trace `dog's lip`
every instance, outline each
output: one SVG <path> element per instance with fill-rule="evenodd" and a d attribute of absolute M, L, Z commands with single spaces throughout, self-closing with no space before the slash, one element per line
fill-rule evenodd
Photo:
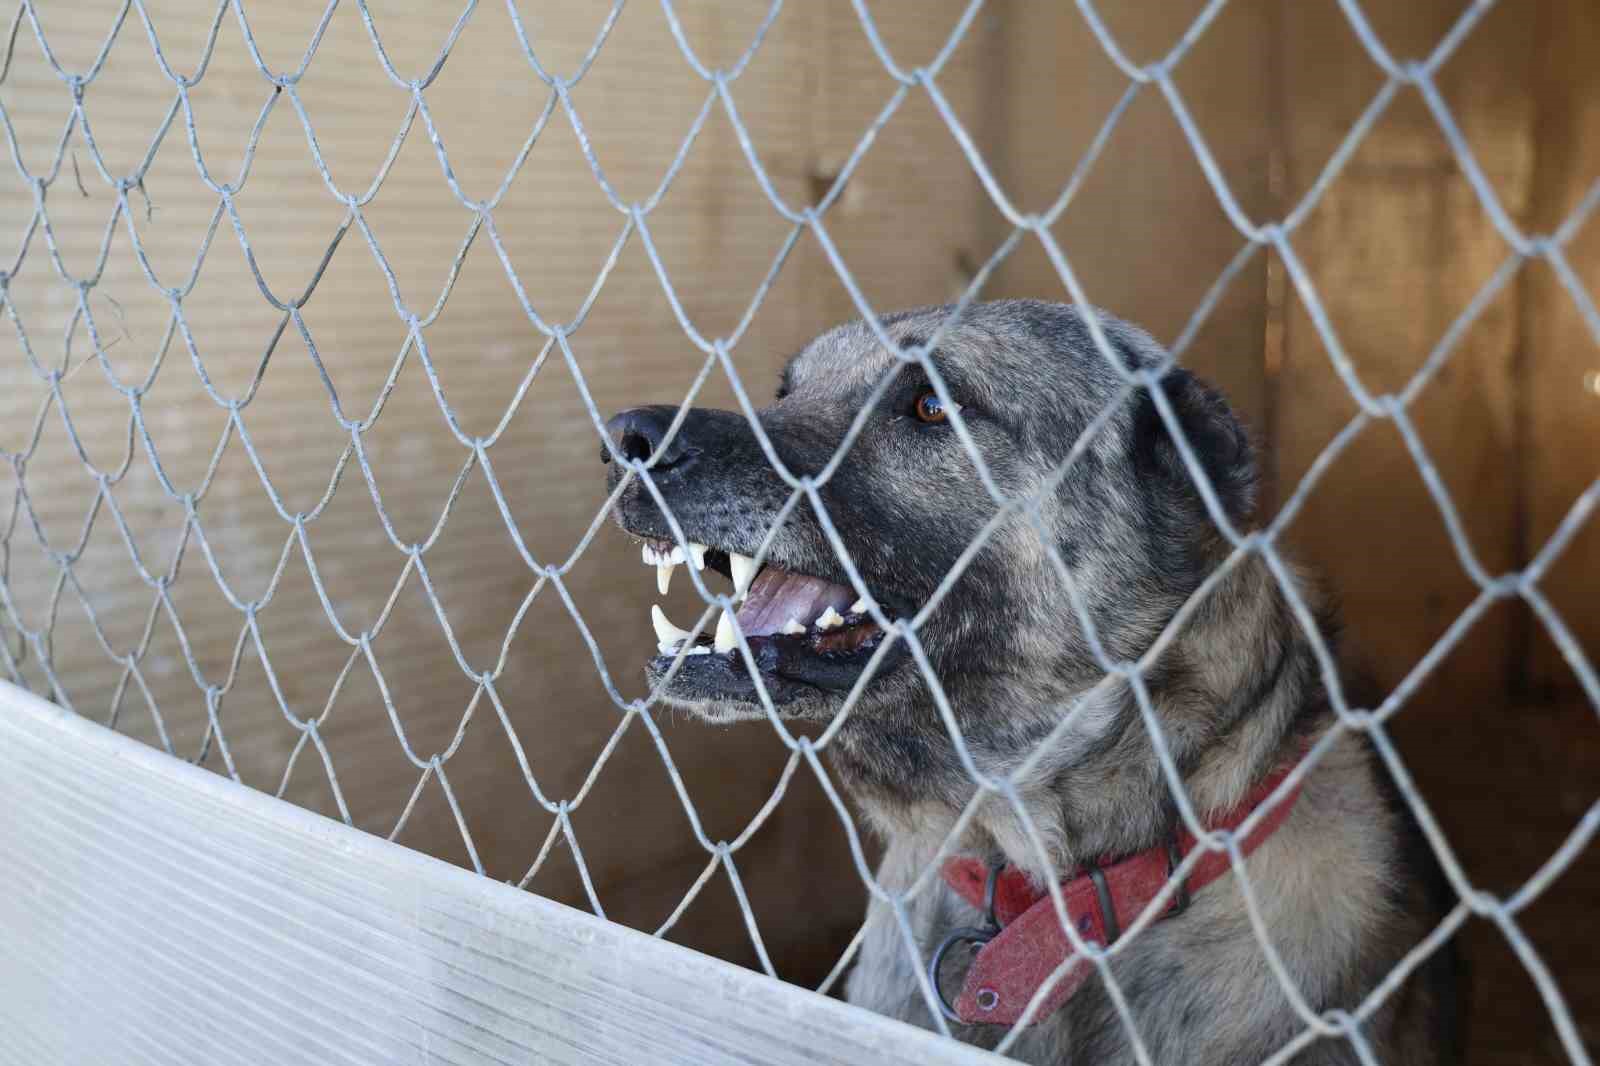
<path fill-rule="evenodd" d="M 769 697 L 779 704 L 804 692 L 848 692 L 872 658 L 885 635 L 862 599 L 842 584 L 768 561 L 756 570 L 753 558 L 691 540 L 686 542 L 687 551 L 660 537 L 634 534 L 642 543 L 645 564 L 665 566 L 668 579 L 677 559 L 697 568 L 711 569 L 737 580 L 735 617 Z M 651 659 L 651 674 L 661 678 L 671 672 L 676 681 L 744 702 L 757 702 L 759 697 L 740 650 L 732 621 L 720 615 L 696 637 L 672 624 L 658 606 L 652 612 L 660 653 Z M 898 615 L 889 604 L 878 599 L 878 610 L 892 619 Z"/>
<path fill-rule="evenodd" d="M 646 565 L 658 565 L 655 560 L 673 559 L 672 569 L 699 559 L 694 568 L 714 571 L 734 581 L 735 559 L 742 559 L 748 569 L 743 588 L 736 588 L 736 594 L 746 592 L 763 574 L 774 571 L 837 587 L 841 596 L 834 605 L 845 621 L 856 621 L 873 617 L 866 605 L 867 597 L 857 595 L 847 582 L 806 571 L 770 555 L 756 567 L 754 558 L 730 549 L 686 538 L 687 554 L 675 540 L 657 535 L 637 532 L 624 525 L 623 529 L 643 547 L 642 558 Z M 915 612 L 899 597 L 872 589 L 871 598 L 879 613 L 893 621 Z"/>
<path fill-rule="evenodd" d="M 714 650 L 725 653 L 735 648 L 735 628 L 747 638 L 759 636 L 810 636 L 820 651 L 851 651 L 873 633 L 881 633 L 865 600 L 846 585 L 771 563 L 758 566 L 754 558 L 729 551 L 724 553 L 734 585 L 733 607 L 715 622 Z M 645 539 L 641 553 L 644 564 L 658 568 L 658 586 L 663 593 L 680 559 L 695 569 L 717 568 L 710 548 L 691 541 L 687 552 L 674 548 L 667 542 Z M 651 613 L 662 652 L 674 650 L 689 638 L 689 632 L 673 624 L 657 604 Z"/>
<path fill-rule="evenodd" d="M 873 625 L 871 634 L 850 652 L 819 651 L 808 636 L 765 635 L 745 638 L 768 700 L 779 706 L 807 693 L 843 695 L 852 689 L 885 638 L 882 630 Z M 649 661 L 653 685 L 672 679 L 662 692 L 682 698 L 755 704 L 763 701 L 738 647 L 720 655 L 702 644 L 689 651 L 681 649 L 654 657 Z M 887 675 L 887 667 L 879 669 L 878 676 Z M 686 694 L 685 685 L 697 690 Z"/>

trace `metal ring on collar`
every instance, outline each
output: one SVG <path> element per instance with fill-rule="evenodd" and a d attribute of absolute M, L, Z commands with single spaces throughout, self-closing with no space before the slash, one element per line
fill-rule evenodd
<path fill-rule="evenodd" d="M 1001 932 L 1001 926 L 995 914 L 995 898 L 1000 866 L 991 864 L 985 888 L 984 908 L 986 923 L 984 927 L 964 927 L 955 929 L 945 936 L 933 952 L 928 967 L 928 976 L 934 995 L 942 1014 L 950 1021 L 964 1024 L 966 1020 L 959 1015 L 945 997 L 940 986 L 939 971 L 944 955 L 957 943 L 986 944 Z"/>
<path fill-rule="evenodd" d="M 928 976 L 937 1002 L 943 1015 L 950 1021 L 964 1024 L 967 1020 L 960 1016 L 946 998 L 939 984 L 939 969 L 945 955 L 951 947 L 959 943 L 985 944 L 994 938 L 1001 931 L 997 928 L 965 927 L 954 930 L 943 939 L 933 953 L 928 966 Z"/>

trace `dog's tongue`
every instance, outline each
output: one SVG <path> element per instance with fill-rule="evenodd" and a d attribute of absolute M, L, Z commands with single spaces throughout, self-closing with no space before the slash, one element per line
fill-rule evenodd
<path fill-rule="evenodd" d="M 849 588 L 813 577 L 796 574 L 769 566 L 756 576 L 736 614 L 740 627 L 746 636 L 763 635 L 781 632 L 786 622 L 792 618 L 807 627 L 830 607 L 843 615 L 856 598 Z"/>

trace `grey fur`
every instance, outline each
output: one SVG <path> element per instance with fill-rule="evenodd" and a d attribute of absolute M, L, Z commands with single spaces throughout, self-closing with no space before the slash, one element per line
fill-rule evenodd
<path fill-rule="evenodd" d="M 1313 1009 L 1353 1008 L 1443 914 L 1442 888 L 1428 853 L 1361 740 L 1342 738 L 1312 773 L 1290 819 L 1247 861 L 1252 884 L 1279 953 Z M 1311 650 L 1265 564 L 1251 556 L 1220 583 L 1145 677 L 1171 750 L 1201 814 L 1229 809 L 1277 763 L 1333 725 Z M 1041 513 L 1113 659 L 1136 660 L 1227 551 L 1147 394 L 1140 390 L 1109 419 Z M 986 773 L 1008 774 L 1043 740 L 1072 701 L 1104 677 L 1036 532 L 1019 517 L 999 529 L 918 632 L 975 761 Z M 821 496 L 868 589 L 895 615 L 914 614 L 996 509 L 950 426 L 919 423 L 909 406 L 926 387 L 920 370 L 903 367 Z M 1074 308 L 1025 300 L 972 305 L 932 354 L 996 480 L 1008 494 L 1036 491 L 1121 385 Z M 1304 1028 L 1267 965 L 1231 875 L 1200 891 L 1189 911 L 1146 928 L 1112 963 L 1145 1047 L 1155 1062 L 1234 1064 L 1262 1060 Z M 1177 816 L 1135 704 L 1125 689 L 1089 709 L 1021 790 L 1049 853 L 1042 863 L 1007 806 L 991 801 L 969 825 L 962 849 L 1056 879 L 1087 861 L 1135 853 L 1165 839 Z M 834 738 L 833 764 L 888 847 L 878 876 L 891 891 L 903 889 L 929 861 L 974 791 L 915 663 L 889 655 Z M 735 412 L 692 411 L 661 452 L 654 479 L 688 539 L 753 555 L 790 491 L 768 465 L 747 422 Z M 873 386 L 897 364 L 862 323 L 849 323 L 818 337 L 787 366 L 778 399 L 758 416 L 781 459 L 797 474 L 815 473 L 829 460 Z M 1447 949 L 1421 968 L 1362 1029 L 1383 1063 L 1441 1063 L 1457 1059 L 1454 963 Z M 1253 507 L 1254 467 L 1249 438 L 1220 396 L 1185 371 L 1172 370 L 1162 383 L 1231 520 L 1246 525 Z M 1010 1053 L 1028 1062 L 1133 1062 L 1128 1034 L 1096 976 L 1063 1009 L 1027 1030 Z M 818 721 L 835 716 L 861 658 L 831 658 L 780 638 L 750 642 L 779 713 Z M 905 947 L 886 909 L 874 903 L 847 997 L 888 1015 L 931 1026 Z M 665 699 L 714 722 L 762 714 L 742 662 L 695 655 L 665 685 Z M 842 583 L 847 579 L 812 511 L 800 506 L 772 540 L 769 565 Z M 925 957 L 948 930 L 979 917 L 941 883 L 917 898 L 911 917 Z M 1163 353 L 1145 332 L 1101 314 L 1106 333 L 1126 366 L 1156 366 Z M 618 523 L 639 536 L 669 536 L 654 502 L 636 481 L 618 502 Z M 924 343 L 951 309 L 931 308 L 889 316 L 885 328 L 902 347 Z M 1346 1041 L 1315 1042 L 1295 1062 L 1356 1062 Z M 642 409 L 614 420 L 623 447 L 625 425 L 666 424 L 671 409 Z M 961 1038 L 992 1047 L 1003 1028 L 961 1027 Z M 663 682 L 668 661 L 654 660 L 651 680 Z"/>

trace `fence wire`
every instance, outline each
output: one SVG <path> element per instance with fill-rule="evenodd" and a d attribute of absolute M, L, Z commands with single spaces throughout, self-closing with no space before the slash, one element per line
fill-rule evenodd
<path fill-rule="evenodd" d="M 514 0 L 507 6 L 528 71 L 549 90 L 544 106 L 495 192 L 475 201 L 462 190 L 426 98 L 478 6 L 468 1 L 420 78 L 395 68 L 366 0 L 354 0 L 379 65 L 408 103 L 391 148 L 368 186 L 349 190 L 335 182 L 298 89 L 341 0 L 330 0 L 294 69 L 273 71 L 256 45 L 244 0 L 219 0 L 192 73 L 174 68 L 142 0 L 123 0 L 99 51 L 84 70 L 68 70 L 53 52 L 33 0 L 22 0 L 7 36 L 0 85 L 5 86 L 20 34 L 31 34 L 72 104 L 48 167 L 29 169 L 2 99 L 0 116 L 18 179 L 34 206 L 10 263 L 0 274 L 0 296 L 27 367 L 48 390 L 21 450 L 2 452 L 17 485 L 0 538 L 0 663 L 18 684 L 31 657 L 58 703 L 73 704 L 53 664 L 53 630 L 63 596 L 81 606 L 102 649 L 120 669 L 113 707 L 131 684 L 143 692 L 162 745 L 174 749 L 142 667 L 158 614 L 174 627 L 209 721 L 196 762 L 215 749 L 234 778 L 239 777 L 218 712 L 248 644 L 259 658 L 281 714 L 299 734 L 283 779 L 308 747 L 321 760 L 342 818 L 351 817 L 321 726 L 352 669 L 363 662 L 377 683 L 395 738 L 419 777 L 394 832 L 398 833 L 431 780 L 444 792 L 473 866 L 484 871 L 447 771 L 473 713 L 485 699 L 497 715 L 533 798 L 554 820 L 521 883 L 527 885 L 561 841 L 570 849 L 593 912 L 605 915 L 571 821 L 625 733 L 637 724 L 652 740 L 708 862 L 656 934 L 668 932 L 719 870 L 727 876 L 762 967 L 775 976 L 735 858 L 775 810 L 803 762 L 837 811 L 865 888 L 892 909 L 934 1024 L 947 1034 L 906 909 L 927 886 L 980 805 L 997 796 L 1014 811 L 1042 867 L 1050 863 L 1017 786 L 1096 698 L 1124 684 L 1134 695 L 1183 825 L 1200 841 L 1158 897 L 1110 948 L 1083 942 L 1055 883 L 1048 893 L 1070 943 L 1097 967 L 1140 1062 L 1151 1061 L 1109 962 L 1165 908 L 1183 878 L 1209 851 L 1228 854 L 1259 944 L 1304 1029 L 1268 1061 L 1285 1062 L 1318 1038 L 1344 1037 L 1364 1062 L 1375 1061 L 1362 1025 L 1472 914 L 1496 923 L 1534 981 L 1569 1060 L 1591 1063 L 1564 996 L 1516 919 L 1600 833 L 1600 800 L 1592 804 L 1546 863 L 1506 898 L 1475 887 L 1439 828 L 1385 725 L 1494 602 L 1518 596 L 1530 605 L 1600 712 L 1600 677 L 1538 583 L 1600 502 L 1600 479 L 1586 487 L 1528 566 L 1495 576 L 1485 568 L 1409 414 L 1412 405 L 1486 306 L 1532 258 L 1548 261 L 1599 345 L 1600 313 L 1566 258 L 1565 248 L 1600 203 L 1600 179 L 1550 234 L 1523 233 L 1499 201 L 1434 80 L 1494 2 L 1473 2 L 1423 60 L 1396 59 L 1355 0 L 1338 4 L 1384 82 L 1306 193 L 1280 220 L 1252 221 L 1233 194 L 1173 79 L 1178 66 L 1228 4 L 1212 0 L 1165 56 L 1142 67 L 1129 59 L 1090 0 L 1075 3 L 1098 45 L 1128 83 L 1058 197 L 1041 214 L 1024 213 L 1009 199 L 939 86 L 940 74 L 984 6 L 972 0 L 931 62 L 916 68 L 897 63 L 864 0 L 851 0 L 862 33 L 895 87 L 817 204 L 785 202 L 740 114 L 734 90 L 784 6 L 774 0 L 744 51 L 726 68 L 709 67 L 693 50 L 673 0 L 660 3 L 681 58 L 706 85 L 704 101 L 658 184 L 646 198 L 630 201 L 607 179 L 573 97 L 622 15 L 626 0 L 616 0 L 573 72 L 559 75 L 542 62 Z M 839 715 L 817 739 L 794 735 L 775 711 L 736 619 L 737 645 L 788 758 L 774 791 L 734 840 L 710 839 L 652 713 L 657 697 L 623 698 L 565 579 L 603 525 L 618 496 L 637 477 L 664 512 L 680 548 L 688 544 L 650 475 L 682 421 L 681 412 L 655 456 L 623 462 L 628 471 L 566 558 L 539 560 L 524 538 L 502 491 L 491 453 L 553 350 L 568 366 L 597 439 L 608 436 L 572 343 L 627 245 L 640 242 L 683 333 L 705 357 L 682 402 L 685 411 L 720 367 L 770 463 L 792 492 L 756 557 L 758 567 L 783 517 L 809 504 L 868 613 L 888 633 Z M 1460 898 L 1445 918 L 1360 1004 L 1315 1011 L 1277 956 L 1238 844 L 1292 791 L 1343 734 L 1368 733 Z M 1421 95 L 1489 220 L 1511 250 L 1399 392 L 1373 393 L 1349 357 L 1292 242 L 1296 232 L 1389 106 L 1409 87 Z M 1369 426 L 1384 419 L 1395 423 L 1445 524 L 1458 562 L 1480 592 L 1395 689 L 1374 709 L 1350 706 L 1324 639 L 1277 545 L 1329 465 Z M 1211 590 L 1252 553 L 1266 562 L 1316 653 L 1338 722 L 1271 797 L 1236 832 L 1206 832 L 1184 787 L 1143 678 Z M 1162 384 L 1238 273 L 1266 248 L 1276 251 L 1358 413 L 1329 442 L 1269 526 L 1247 534 L 1230 523 L 1175 415 Z M 1152 86 L 1167 104 L 1242 244 L 1183 328 L 1164 366 L 1130 372 L 1114 354 L 1069 257 L 1051 232 L 1133 100 Z M 1212 517 L 1234 549 L 1135 662 L 1108 655 L 1070 570 L 1045 527 L 1039 509 L 1121 404 L 1147 389 Z M 1004 258 L 1029 237 L 1039 242 L 1123 388 L 1035 493 L 1010 496 L 997 484 L 929 354 Z M 995 530 L 1018 515 L 1036 531 L 1104 673 L 1016 772 L 998 778 L 977 768 L 918 632 Z M 925 93 L 1011 231 L 975 274 L 948 320 L 918 347 L 903 350 L 889 336 L 830 235 L 827 216 L 878 133 L 915 93 Z M 820 497 L 902 362 L 925 371 L 997 511 L 914 618 L 888 619 L 862 581 Z M 363 413 L 343 406 L 303 313 L 337 248 L 353 229 L 381 269 L 406 336 L 388 377 L 390 386 L 413 351 L 462 454 L 462 469 L 426 539 L 403 541 L 384 507 L 365 442 L 389 393 Z M 809 229 L 876 339 L 899 361 L 879 382 L 824 469 L 810 477 L 787 470 L 763 430 L 731 357 L 799 239 Z M 899 640 L 919 666 L 976 792 L 934 860 L 904 893 L 876 881 L 854 821 L 821 758 L 883 656 Z M 225 396 L 212 382 L 184 309 L 224 220 L 245 256 L 261 297 L 303 341 L 347 440 L 322 498 L 312 509 L 294 512 L 274 485 L 243 418 L 268 368 L 265 358 L 240 396 Z M 716 109 L 731 123 L 746 164 L 789 231 L 734 330 L 708 338 L 690 321 L 652 233 L 650 220 Z M 557 112 L 570 124 L 595 183 L 621 219 L 615 241 L 580 307 L 568 322 L 551 321 L 534 306 L 501 239 L 494 212 Z M 567 797 L 550 796 L 537 781 L 498 688 L 517 626 L 538 595 L 557 596 L 580 633 L 620 718 L 579 788 Z M 185 493 L 169 479 L 140 405 L 163 366 L 159 358 L 141 381 L 118 377 L 91 304 L 119 224 L 124 224 L 141 273 L 170 310 L 161 352 L 177 337 L 206 393 L 227 419 L 199 488 Z M 528 321 L 546 339 L 490 434 L 469 435 L 446 399 L 427 339 L 478 236 L 487 236 Z M 463 652 L 429 575 L 428 559 L 472 470 L 480 468 L 532 584 L 491 667 L 475 668 Z M 266 120 L 287 101 L 327 193 L 345 212 L 309 282 L 297 293 L 276 292 L 263 276 L 235 200 L 247 183 Z M 366 215 L 419 117 L 449 191 L 472 218 L 438 298 L 429 307 L 408 303 Z M 449 744 L 428 755 L 413 749 L 372 649 L 413 571 L 473 693 Z M 58 362 L 39 356 L 10 288 L 29 263 L 45 259 L 74 302 L 67 334 L 82 326 L 106 382 L 126 400 L 133 430 L 123 460 L 109 468 L 90 461 L 61 387 L 72 367 L 69 342 Z M 403 570 L 375 624 L 357 633 L 339 621 L 308 536 L 353 458 Z M 350 652 L 322 714 L 298 716 L 285 698 L 257 625 L 294 550 L 303 555 L 330 626 Z M 264 595 L 248 600 L 224 578 L 201 511 L 225 447 L 236 436 L 289 535 Z M 84 99 L 116 43 L 141 31 L 175 94 L 139 164 L 118 175 L 102 156 Z M 158 276 L 134 222 L 148 169 L 168 136 L 182 136 L 216 205 L 192 268 L 183 279 Z M 230 12 L 268 92 L 231 182 L 214 173 L 202 149 L 190 93 L 202 82 Z M 115 648 L 75 570 L 103 509 L 153 600 L 140 640 Z M 62 179 L 73 132 L 116 199 L 92 270 L 72 274 L 56 242 L 46 196 Z M 54 409 L 97 493 L 73 542 L 51 542 L 37 512 L 26 469 Z M 240 622 L 226 675 L 206 676 L 170 591 L 191 542 Z M 186 521 L 169 566 L 153 567 L 140 554 L 114 490 L 133 467 L 135 444 Z M 43 618 L 27 620 L 11 591 L 12 548 L 31 536 L 54 568 Z M 734 603 L 685 568 L 706 609 L 691 631 L 696 638 Z M 1064 962 L 997 1049 L 1006 1052 L 1068 967 Z M 827 991 L 849 965 L 863 940 L 860 931 L 820 988 Z"/>

